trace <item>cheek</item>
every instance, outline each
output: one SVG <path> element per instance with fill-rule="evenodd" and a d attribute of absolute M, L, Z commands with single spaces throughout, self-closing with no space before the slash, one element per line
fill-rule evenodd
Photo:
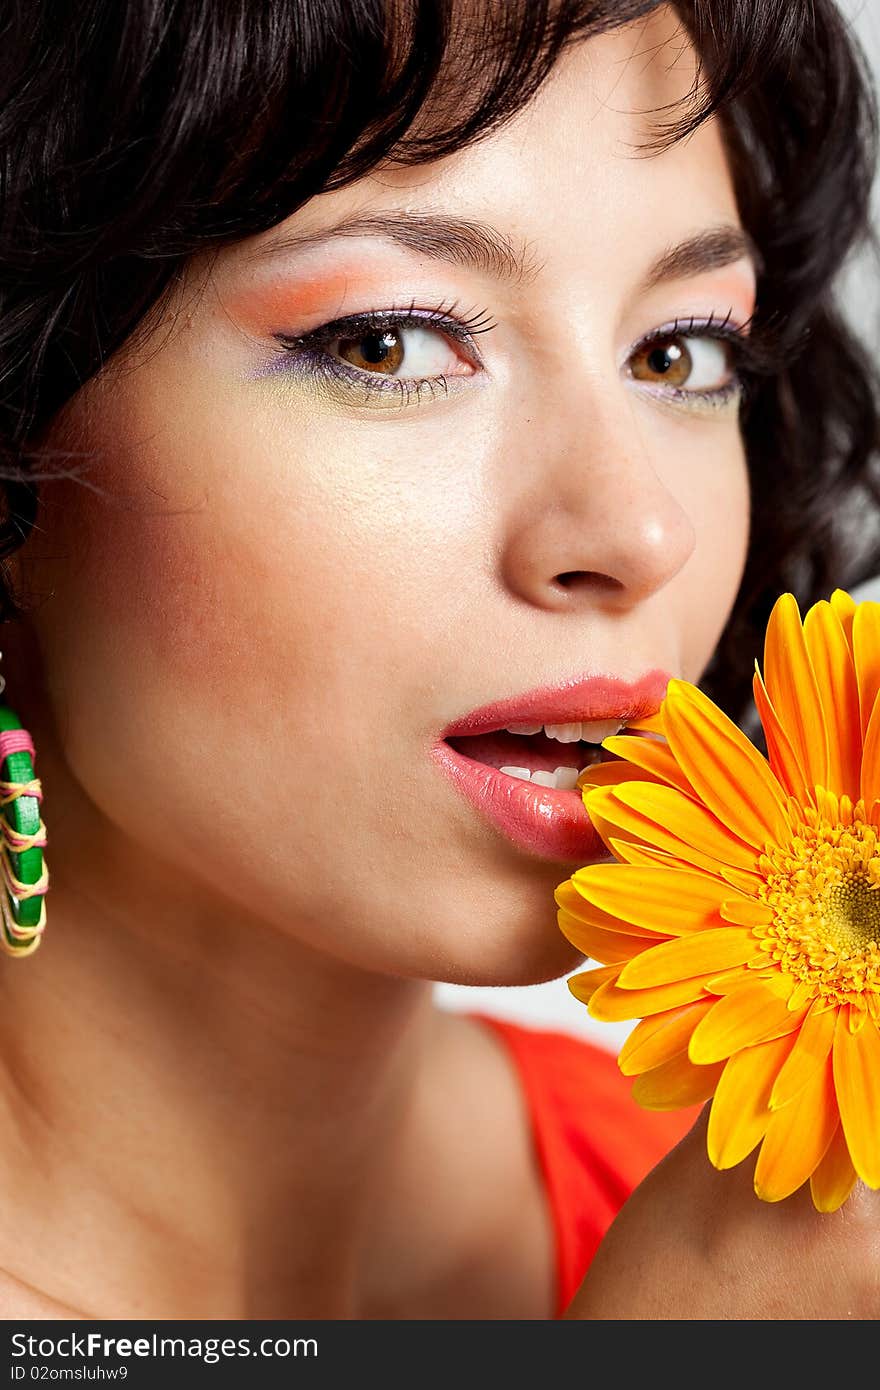
<path fill-rule="evenodd" d="M 120 691 L 146 678 L 195 692 L 202 698 L 259 668 L 262 640 L 268 613 L 265 557 L 248 532 L 221 526 L 213 508 L 168 510 L 141 500 L 122 509 L 111 499 L 119 494 L 110 479 L 108 500 L 77 491 L 56 503 L 65 516 L 67 566 L 45 618 L 51 623 L 54 644 L 67 651 L 67 666 L 82 664 Z"/>
<path fill-rule="evenodd" d="M 395 778 L 375 775 L 378 753 L 365 742 L 365 731 L 389 716 L 389 669 L 407 678 L 407 633 L 416 629 L 408 587 L 400 580 L 412 561 L 398 552 L 412 531 L 392 523 L 380 505 L 343 508 L 342 490 L 317 483 L 307 463 L 313 457 L 330 473 L 328 451 L 303 445 L 303 468 L 291 450 L 268 449 L 248 423 L 214 419 L 211 439 L 180 430 L 161 440 L 155 428 L 150 448 L 111 448 L 110 439 L 134 439 L 150 432 L 107 414 L 99 470 L 92 472 L 93 489 L 59 483 L 46 490 L 46 558 L 40 581 L 54 592 L 35 617 L 66 760 L 95 804 L 138 842 L 185 866 L 196 860 L 212 878 L 235 871 L 235 891 L 247 900 L 270 893 L 263 882 L 271 857 L 283 849 L 266 827 L 285 826 L 284 860 L 271 877 L 281 913 L 321 882 L 352 840 L 380 818 L 375 786 L 394 788 Z M 354 813 L 341 825 L 339 769 L 359 763 L 354 774 L 367 780 L 358 804 L 371 809 L 366 828 Z M 170 845 L 165 833 L 172 804 L 176 829 Z"/>
<path fill-rule="evenodd" d="M 440 791 L 417 729 L 437 717 L 444 676 L 466 649 L 456 608 L 456 578 L 476 571 L 474 496 L 412 464 L 427 447 L 408 432 L 407 447 L 349 450 L 339 436 L 273 431 L 243 417 L 200 410 L 201 426 L 158 431 L 156 406 L 152 420 L 106 419 L 99 492 L 63 484 L 47 492 L 47 550 L 56 553 L 54 595 L 37 620 L 68 764 L 95 804 L 137 844 L 188 876 L 197 876 L 278 922 L 346 956 L 397 968 L 406 955 L 416 973 L 454 970 L 458 951 L 492 977 L 510 971 L 511 920 L 520 921 L 528 969 L 557 973 L 569 965 L 567 946 L 554 930 L 551 869 L 538 895 L 534 867 L 521 868 L 522 889 L 498 904 L 493 853 L 500 873 L 511 875 L 510 857 L 487 841 L 466 877 L 460 815 L 454 806 L 446 838 L 422 809 Z M 477 920 L 498 919 L 495 938 L 455 936 L 449 915 L 472 896 Z M 450 895 L 436 893 L 437 882 L 455 885 Z M 536 910 L 545 936 L 535 944 Z M 132 442 L 112 452 L 111 437 Z"/>
<path fill-rule="evenodd" d="M 308 576 L 308 557 L 304 557 L 305 572 L 275 571 L 244 516 L 239 528 L 211 507 L 199 516 L 163 516 L 109 521 L 105 545 L 83 576 L 87 603 L 93 607 L 96 628 L 115 631 L 140 663 L 149 663 L 170 693 L 205 703 L 224 689 L 257 685 L 266 673 L 267 648 L 292 651 L 309 644 L 309 608 L 298 591 Z"/>
<path fill-rule="evenodd" d="M 685 638 L 684 671 L 693 673 L 687 678 L 697 681 L 711 659 L 734 605 L 745 565 L 749 539 L 750 493 L 749 475 L 742 446 L 734 443 L 725 458 L 716 456 L 717 468 L 691 501 L 690 511 L 697 534 L 697 552 L 689 584 L 683 626 Z"/>
<path fill-rule="evenodd" d="M 174 423 L 157 432 L 158 409 L 147 400 L 129 413 L 105 411 L 99 436 L 89 440 L 102 456 L 98 491 L 70 488 L 53 496 L 51 516 L 63 524 L 59 547 L 68 557 L 56 604 L 77 620 L 79 650 L 88 645 L 109 664 L 123 667 L 128 659 L 161 675 L 171 694 L 176 688 L 201 700 L 226 687 L 265 688 L 276 676 L 289 697 L 298 673 L 308 669 L 310 656 L 327 650 L 335 631 L 344 639 L 348 628 L 357 631 L 359 615 L 382 600 L 381 584 L 393 535 L 376 510 L 345 497 L 344 480 L 335 477 L 325 442 L 271 437 L 242 403 L 174 403 Z M 138 446 L 118 442 L 147 437 L 151 443 Z M 316 460 L 321 459 L 326 475 L 319 478 Z"/>
<path fill-rule="evenodd" d="M 131 744 L 130 727 L 151 727 L 159 710 L 167 727 L 196 728 L 208 753 L 211 730 L 225 728 L 232 705 L 253 725 L 275 723 L 302 733 L 295 752 L 300 765 L 325 757 L 327 723 L 362 744 L 364 723 L 394 719 L 394 703 L 417 702 L 417 688 L 435 667 L 437 641 L 456 575 L 468 569 L 463 548 L 473 544 L 473 500 L 462 489 L 458 509 L 447 476 L 412 466 L 420 447 L 416 430 L 391 452 L 381 438 L 348 438 L 338 423 L 317 425 L 302 408 L 283 410 L 234 391 L 209 402 L 163 379 L 118 406 L 108 397 L 92 425 L 88 444 L 103 460 L 93 475 L 97 491 L 63 484 L 52 493 L 47 515 L 52 547 L 66 557 L 42 623 L 51 645 L 50 666 L 73 713 L 70 736 L 85 750 L 100 727 L 115 730 L 121 744 Z"/>

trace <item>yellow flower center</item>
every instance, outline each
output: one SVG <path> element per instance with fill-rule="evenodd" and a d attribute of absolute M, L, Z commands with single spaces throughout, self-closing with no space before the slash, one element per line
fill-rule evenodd
<path fill-rule="evenodd" d="M 850 874 L 842 882 L 831 885 L 826 892 L 824 904 L 825 922 L 829 941 L 840 954 L 847 955 L 868 950 L 880 941 L 880 900 L 876 885 L 871 885 L 862 877 Z"/>
<path fill-rule="evenodd" d="M 769 959 L 796 981 L 801 1002 L 820 997 L 830 1004 L 850 1002 L 861 1008 L 868 1008 L 869 996 L 880 998 L 880 827 L 867 821 L 863 800 L 855 804 L 817 787 L 818 808 L 798 807 L 801 819 L 789 846 L 768 847 L 759 864 L 766 880 L 757 895 L 773 909 L 773 921 L 754 930 L 764 946 L 766 965 Z"/>

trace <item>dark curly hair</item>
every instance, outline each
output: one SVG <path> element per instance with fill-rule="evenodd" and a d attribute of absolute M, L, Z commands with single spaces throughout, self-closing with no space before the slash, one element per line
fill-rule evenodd
<path fill-rule="evenodd" d="M 25 541 L 37 518 L 40 479 L 59 476 L 45 438 L 58 411 L 123 344 L 136 342 L 161 311 L 188 256 L 258 233 L 286 218 L 311 196 L 361 178 L 383 160 L 409 165 L 436 158 L 481 138 L 529 101 L 567 44 L 649 14 L 658 0 L 341 0 L 7 0 L 0 23 L 0 474 L 6 504 L 0 536 L 0 620 L 24 613 L 7 558 Z M 880 543 L 876 538 L 878 389 L 867 354 L 833 297 L 837 274 L 853 248 L 871 239 L 868 206 L 878 138 L 875 102 L 864 56 L 832 0 L 683 0 L 675 8 L 700 54 L 700 70 L 689 96 L 662 121 L 640 158 L 686 135 L 714 112 L 723 124 L 742 218 L 762 257 L 754 331 L 773 344 L 765 366 L 747 379 L 741 422 L 753 485 L 750 549 L 734 609 L 701 685 L 757 739 L 750 678 L 773 600 L 782 590 L 792 590 L 803 608 L 837 587 L 851 588 L 880 570 Z"/>

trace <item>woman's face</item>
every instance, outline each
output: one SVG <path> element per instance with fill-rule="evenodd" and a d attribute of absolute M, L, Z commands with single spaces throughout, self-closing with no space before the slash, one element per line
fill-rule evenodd
<path fill-rule="evenodd" d="M 471 983 L 522 983 L 560 975 L 579 961 L 557 929 L 553 889 L 578 863 L 516 842 L 464 795 L 432 752 L 447 726 L 481 706 L 597 673 L 633 681 L 651 670 L 699 681 L 730 613 L 746 556 L 749 498 L 731 357 L 716 329 L 746 324 L 753 307 L 754 269 L 735 241 L 738 211 L 716 123 L 658 155 L 640 156 L 654 110 L 678 99 L 692 84 L 693 56 L 663 13 L 569 49 L 533 102 L 501 130 L 438 163 L 386 170 L 312 201 L 285 223 L 191 266 L 174 313 L 138 354 L 123 354 L 71 402 L 57 435 L 96 453 L 85 485 L 49 484 L 30 555 L 52 568 L 53 596 L 32 615 L 67 764 L 104 816 L 143 850 L 144 873 L 155 857 L 318 950 L 371 969 Z M 387 323 L 309 336 L 345 316 L 397 310 L 396 330 Z M 354 218 L 375 220 L 330 238 L 326 230 Z"/>

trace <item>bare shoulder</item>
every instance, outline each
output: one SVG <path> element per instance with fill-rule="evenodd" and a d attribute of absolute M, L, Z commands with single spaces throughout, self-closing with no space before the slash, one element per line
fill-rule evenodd
<path fill-rule="evenodd" d="M 7 1321 L 60 1320 L 84 1320 L 83 1314 L 51 1298 L 21 1281 L 5 1271 L 0 1270 L 0 1320 Z"/>

